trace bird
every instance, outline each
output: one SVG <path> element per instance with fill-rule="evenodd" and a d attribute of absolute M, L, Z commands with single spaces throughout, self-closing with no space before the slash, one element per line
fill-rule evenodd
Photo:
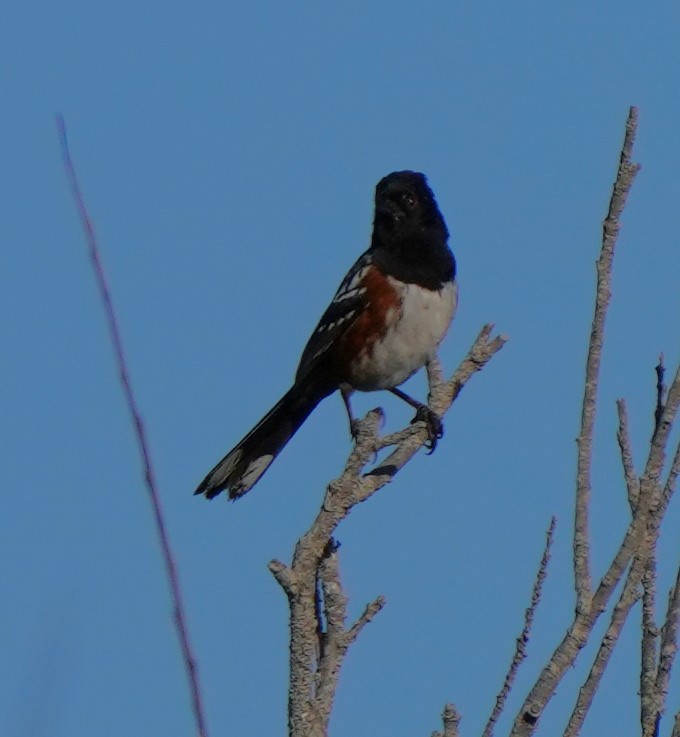
<path fill-rule="evenodd" d="M 204 478 L 194 493 L 212 499 L 225 490 L 232 501 L 251 490 L 319 403 L 339 389 L 348 414 L 351 434 L 356 439 L 358 425 L 352 413 L 350 398 L 354 391 L 388 390 L 417 410 L 414 419 L 426 421 L 431 452 L 444 432 L 441 419 L 426 405 L 409 396 L 398 387 L 433 358 L 451 323 L 457 306 L 456 260 L 448 244 L 449 231 L 425 175 L 415 171 L 396 171 L 382 178 L 376 186 L 373 230 L 369 248 L 361 255 L 347 273 L 304 348 L 292 387 L 273 407 Z"/>

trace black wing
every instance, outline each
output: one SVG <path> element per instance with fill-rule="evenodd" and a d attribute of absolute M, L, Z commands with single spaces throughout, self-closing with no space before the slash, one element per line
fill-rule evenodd
<path fill-rule="evenodd" d="M 321 318 L 304 349 L 296 375 L 296 380 L 301 379 L 328 349 L 356 320 L 362 313 L 368 305 L 366 290 L 362 283 L 367 271 L 371 267 L 372 259 L 370 253 L 366 252 L 361 256 L 350 270 L 339 287 L 333 299 Z"/>

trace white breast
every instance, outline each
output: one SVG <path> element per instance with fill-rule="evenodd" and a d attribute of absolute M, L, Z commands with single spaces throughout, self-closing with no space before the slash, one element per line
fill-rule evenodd
<path fill-rule="evenodd" d="M 354 381 L 354 388 L 364 391 L 392 388 L 402 383 L 423 366 L 434 353 L 447 332 L 456 308 L 457 298 L 457 284 L 448 284 L 438 291 L 429 290 L 414 284 L 404 284 L 388 277 L 392 285 L 402 296 L 402 311 L 387 315 L 388 329 L 383 339 L 375 345 L 373 351 L 366 352 Z"/>

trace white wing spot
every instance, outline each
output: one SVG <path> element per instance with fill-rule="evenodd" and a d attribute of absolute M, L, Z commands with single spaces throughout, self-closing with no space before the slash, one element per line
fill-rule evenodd
<path fill-rule="evenodd" d="M 337 293 L 333 301 L 336 303 L 362 295 L 366 292 L 366 287 L 354 287 Z"/>
<path fill-rule="evenodd" d="M 257 481 L 274 459 L 273 455 L 264 455 L 255 459 L 248 465 L 239 482 L 239 486 L 246 492 Z"/>
<path fill-rule="evenodd" d="M 362 266 L 355 272 L 350 275 L 340 286 L 334 298 L 335 302 L 354 297 L 366 291 L 360 284 L 365 276 L 371 264 L 371 259 L 367 258 Z"/>
<path fill-rule="evenodd" d="M 324 323 L 318 326 L 317 331 L 319 333 L 331 330 L 345 322 L 354 316 L 357 310 L 350 310 L 345 314 L 341 316 L 333 322 L 328 323 Z"/>

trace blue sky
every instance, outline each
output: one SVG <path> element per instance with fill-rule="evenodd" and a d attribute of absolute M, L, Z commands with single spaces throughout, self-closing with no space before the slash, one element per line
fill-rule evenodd
<path fill-rule="evenodd" d="M 4 246 L 0 274 L 3 508 L 0 539 L 0 733 L 37 736 L 192 735 L 193 725 L 150 511 L 82 237 L 60 163 L 53 113 L 63 112 L 85 195 L 98 233 L 155 462 L 184 588 L 212 735 L 284 734 L 287 675 L 287 606 L 266 565 L 273 556 L 287 560 L 350 448 L 341 400 L 326 399 L 253 492 L 235 506 L 191 497 L 202 476 L 288 388 L 304 343 L 347 268 L 369 243 L 374 183 L 393 169 L 426 171 L 448 222 L 459 264 L 460 309 L 440 357 L 452 371 L 483 323 L 492 320 L 511 342 L 467 388 L 446 421 L 446 435 L 433 457 L 421 455 L 375 498 L 355 511 L 339 530 L 343 572 L 353 614 L 380 593 L 389 605 L 363 633 L 346 661 L 331 729 L 333 735 L 416 735 L 436 729 L 444 701 L 453 700 L 464 715 L 463 735 L 480 732 L 510 659 L 551 514 L 559 518 L 553 560 L 526 666 L 504 725 L 569 622 L 573 608 L 570 531 L 580 394 L 600 233 L 630 103 L 641 108 L 635 159 L 643 164 L 626 211 L 616 264 L 597 433 L 593 513 L 595 569 L 603 571 L 627 524 L 627 505 L 614 442 L 616 397 L 628 398 L 636 460 L 642 463 L 651 426 L 654 363 L 662 350 L 671 369 L 679 361 L 680 255 L 675 217 L 680 197 L 679 5 L 672 2 L 343 2 L 87 3 L 9 2 L 0 29 L 3 135 L 0 144 L 0 238 Z M 637 613 L 630 621 L 583 734 L 637 735 Z M 592 657 L 591 649 L 561 686 L 545 720 L 546 735 L 562 726 Z M 673 509 L 661 537 L 663 592 L 669 586 L 676 560 L 680 515 Z M 359 397 L 357 408 L 386 407 L 390 429 L 410 419 L 400 402 L 382 394 Z M 680 709 L 679 680 L 672 680 L 669 711 Z M 417 376 L 408 387 L 422 397 L 424 382 Z"/>

